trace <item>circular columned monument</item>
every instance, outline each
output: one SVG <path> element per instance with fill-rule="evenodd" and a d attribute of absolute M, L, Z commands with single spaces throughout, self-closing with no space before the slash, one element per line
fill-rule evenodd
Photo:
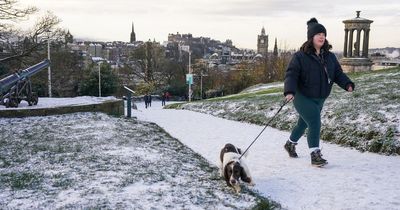
<path fill-rule="evenodd" d="M 374 21 L 360 17 L 360 11 L 357 11 L 357 17 L 347 20 L 342 21 L 345 25 L 345 33 L 344 46 L 343 57 L 340 62 L 344 72 L 354 72 L 367 71 L 371 70 L 372 62 L 368 55 L 369 40 L 370 24 Z"/>

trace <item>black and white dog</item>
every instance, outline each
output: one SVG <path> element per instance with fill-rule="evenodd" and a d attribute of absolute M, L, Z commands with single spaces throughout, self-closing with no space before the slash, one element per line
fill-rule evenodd
<path fill-rule="evenodd" d="M 241 156 L 242 152 L 240 148 L 238 148 L 232 144 L 228 143 L 221 149 L 220 156 L 220 162 L 219 164 L 220 174 L 226 181 L 227 185 L 233 187 L 238 194 L 241 190 L 239 180 L 241 180 L 251 185 L 255 185 L 253 181 L 246 163 L 245 157 L 247 153 L 240 159 L 238 158 Z"/>

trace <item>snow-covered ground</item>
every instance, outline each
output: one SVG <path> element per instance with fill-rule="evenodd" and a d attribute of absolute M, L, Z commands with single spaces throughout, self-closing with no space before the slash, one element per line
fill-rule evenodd
<path fill-rule="evenodd" d="M 283 88 L 283 86 L 284 86 L 282 82 L 273 82 L 275 83 L 263 84 L 255 85 L 245 89 L 240 93 L 248 93 L 255 92 L 259 91 L 266 90 L 273 88 Z"/>
<path fill-rule="evenodd" d="M 325 168 L 315 168 L 310 165 L 310 158 L 305 138 L 301 139 L 297 149 L 300 157 L 296 159 L 289 158 L 282 146 L 288 138 L 290 133 L 271 128 L 267 128 L 250 150 L 248 158 L 248 164 L 256 183 L 255 189 L 259 191 L 265 196 L 270 197 L 289 209 L 386 209 L 400 209 L 400 156 L 385 156 L 367 152 L 363 153 L 352 149 L 322 142 L 324 157 L 330 162 Z M 174 137 L 200 154 L 212 163 L 216 163 L 220 150 L 225 143 L 232 143 L 245 149 L 263 128 L 262 126 L 223 119 L 201 113 L 183 110 L 160 109 L 161 105 L 153 102 L 153 107 L 144 110 L 143 104 L 138 104 L 138 110 L 133 112 L 138 119 L 156 123 Z"/>
<path fill-rule="evenodd" d="M 0 209 L 249 209 L 260 203 L 265 204 L 266 200 L 251 191 L 245 189 L 242 194 L 236 196 L 219 176 L 217 168 L 212 166 L 202 157 L 169 135 L 155 124 L 131 119 L 112 117 L 102 113 L 77 113 L 71 114 L 40 117 L 14 118 L 0 118 Z"/>
<path fill-rule="evenodd" d="M 351 93 L 346 92 L 335 84 L 332 90 L 332 93 L 327 99 L 321 114 L 322 125 L 321 138 L 330 142 L 354 148 L 361 151 L 367 151 L 392 155 L 396 154 L 400 156 L 400 68 L 380 71 L 352 74 L 350 76 L 356 85 L 355 91 Z M 269 84 L 261 84 L 248 88 L 240 93 L 206 100 L 181 104 L 174 107 L 182 109 L 195 111 L 212 115 L 227 119 L 252 123 L 260 125 L 264 125 L 275 114 L 283 99 L 283 82 L 276 82 Z M 282 130 L 290 131 L 296 123 L 298 119 L 298 115 L 291 103 L 283 108 L 281 114 L 277 115 L 271 126 Z"/>
<path fill-rule="evenodd" d="M 117 100 L 116 98 L 111 96 L 107 97 L 101 97 L 83 96 L 79 96 L 81 97 L 67 98 L 39 98 L 39 100 L 38 104 L 30 107 L 26 101 L 21 101 L 21 102 L 17 108 L 7 108 L 3 105 L 0 105 L 0 110 L 7 109 L 5 110 L 16 109 L 31 109 L 50 108 L 64 106 L 82 105 L 93 104 L 98 104 L 104 102 L 104 101 Z"/>

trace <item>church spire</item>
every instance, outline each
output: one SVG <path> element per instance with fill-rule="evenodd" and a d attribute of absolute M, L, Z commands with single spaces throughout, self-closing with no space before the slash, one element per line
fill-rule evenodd
<path fill-rule="evenodd" d="M 277 38 L 275 38 L 275 43 L 274 48 L 273 55 L 277 57 L 278 55 L 278 51 L 277 42 Z"/>
<path fill-rule="evenodd" d="M 132 21 L 132 30 L 130 36 L 130 43 L 132 43 L 136 41 L 136 36 L 134 30 L 134 24 Z"/>
<path fill-rule="evenodd" d="M 265 29 L 263 25 L 261 32 L 261 35 L 265 35 Z"/>

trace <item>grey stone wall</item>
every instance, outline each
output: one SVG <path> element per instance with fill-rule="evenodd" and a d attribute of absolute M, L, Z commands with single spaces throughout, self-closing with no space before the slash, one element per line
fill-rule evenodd
<path fill-rule="evenodd" d="M 69 106 L 63 106 L 50 108 L 30 109 L 20 109 L 0 110 L 0 117 L 11 118 L 19 117 L 40 116 L 56 115 L 72 113 L 79 112 L 101 112 L 112 115 L 117 116 L 124 115 L 124 111 L 123 100 L 114 100 L 112 101 L 108 101 L 98 104 L 79 105 Z"/>

